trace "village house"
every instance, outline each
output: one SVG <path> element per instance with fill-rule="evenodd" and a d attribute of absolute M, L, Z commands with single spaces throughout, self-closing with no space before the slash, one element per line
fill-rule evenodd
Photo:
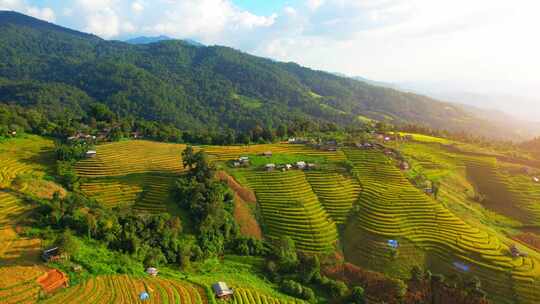
<path fill-rule="evenodd" d="M 290 164 L 286 164 L 285 166 L 286 170 L 291 170 L 293 166 Z"/>
<path fill-rule="evenodd" d="M 97 155 L 97 151 L 93 150 L 90 150 L 85 153 L 86 158 L 93 158 Z"/>
<path fill-rule="evenodd" d="M 300 161 L 296 163 L 296 167 L 301 170 L 305 169 L 306 167 L 306 162 L 302 161 Z"/>
<path fill-rule="evenodd" d="M 273 155 L 271 151 L 266 151 L 262 153 L 263 156 L 268 157 L 272 157 L 272 155 Z"/>
<path fill-rule="evenodd" d="M 155 276 L 153 277 L 157 276 L 158 272 L 158 270 L 157 269 L 153 267 L 150 267 L 146 269 L 146 272 L 148 275 Z"/>
<path fill-rule="evenodd" d="M 238 160 L 242 166 L 243 165 L 250 163 L 249 162 L 249 157 L 245 156 L 243 156 L 239 158 Z"/>
<path fill-rule="evenodd" d="M 317 166 L 313 163 L 307 163 L 307 169 L 310 170 L 317 168 L 315 167 Z"/>
<path fill-rule="evenodd" d="M 265 165 L 265 170 L 268 171 L 273 171 L 276 167 L 276 165 L 272 163 L 268 164 Z"/>
<path fill-rule="evenodd" d="M 61 259 L 62 257 L 59 247 L 55 247 L 43 251 L 41 257 L 43 261 L 48 262 L 53 261 L 57 261 Z"/>
<path fill-rule="evenodd" d="M 540 183 L 540 178 L 538 177 L 533 177 L 533 181 L 536 183 Z"/>
<path fill-rule="evenodd" d="M 402 161 L 400 165 L 401 170 L 406 171 L 410 169 L 410 167 L 408 163 L 404 161 Z"/>
<path fill-rule="evenodd" d="M 225 282 L 218 282 L 214 284 L 213 283 L 212 288 L 213 290 L 216 298 L 221 299 L 227 299 L 231 297 L 234 293 L 234 290 L 229 288 Z"/>

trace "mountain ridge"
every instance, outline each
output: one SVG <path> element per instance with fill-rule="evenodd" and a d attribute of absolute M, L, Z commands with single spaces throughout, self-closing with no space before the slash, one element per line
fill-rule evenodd
<path fill-rule="evenodd" d="M 1 94 L 0 102 L 21 105 L 20 95 L 28 95 L 23 105 L 27 107 L 49 108 L 73 104 L 82 110 L 77 115 L 84 117 L 91 103 L 103 103 L 115 113 L 123 117 L 129 116 L 171 124 L 180 129 L 189 130 L 205 129 L 246 131 L 260 125 L 273 129 L 282 124 L 336 124 L 342 126 L 360 125 L 365 117 L 398 125 L 407 124 L 419 124 L 457 132 L 475 130 L 478 135 L 489 136 L 497 126 L 483 120 L 455 105 L 419 95 L 376 86 L 321 71 L 312 70 L 294 63 L 278 62 L 221 46 L 196 47 L 185 41 L 167 40 L 156 43 L 133 45 L 117 41 L 107 41 L 95 36 L 67 29 L 17 13 L 11 13 L 11 17 L 0 22 L 0 34 L 6 38 L 0 44 L 0 60 L 6 64 L 0 65 L 0 82 L 9 93 Z M 69 101 L 56 95 L 40 101 L 33 95 L 21 89 L 27 87 L 49 87 L 55 84 L 64 86 L 67 91 L 87 96 L 81 102 Z M 495 136 L 512 138 L 512 134 L 501 132 Z"/>

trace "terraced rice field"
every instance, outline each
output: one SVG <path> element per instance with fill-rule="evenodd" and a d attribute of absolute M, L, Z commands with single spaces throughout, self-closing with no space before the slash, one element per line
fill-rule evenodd
<path fill-rule="evenodd" d="M 80 189 L 88 196 L 94 198 L 100 203 L 107 207 L 121 207 L 130 206 L 139 212 L 158 213 L 167 211 L 167 204 L 170 200 L 174 180 L 184 171 L 181 154 L 186 145 L 162 143 L 147 141 L 126 141 L 97 146 L 97 157 L 78 162 L 75 167 L 78 174 L 84 178 Z"/>
<path fill-rule="evenodd" d="M 360 190 L 360 186 L 358 182 L 355 178 L 348 178 L 339 173 L 320 171 L 310 171 L 306 173 L 306 177 L 312 188 L 321 202 L 324 208 L 327 212 L 337 224 L 343 224 L 349 215 L 354 204 L 358 202 L 358 197 Z"/>
<path fill-rule="evenodd" d="M 139 183 L 128 182 L 124 182 L 120 179 L 116 180 L 107 178 L 103 179 L 95 178 L 97 179 L 91 179 L 81 185 L 81 189 L 84 194 L 94 199 L 104 206 L 109 208 L 127 206 L 132 206 L 143 190 Z"/>
<path fill-rule="evenodd" d="M 425 259 L 412 262 L 425 265 L 436 272 L 451 273 L 457 271 L 453 264 L 457 262 L 470 266 L 470 273 L 479 276 L 483 283 L 483 287 L 493 298 L 502 303 L 540 303 L 540 263 L 538 254 L 533 254 L 529 257 L 512 258 L 506 245 L 500 242 L 498 238 L 467 224 L 448 210 L 440 203 L 435 201 L 413 186 L 409 182 L 385 155 L 376 151 L 345 150 L 346 155 L 355 165 L 354 173 L 361 183 L 360 208 L 356 220 L 350 224 L 345 233 L 345 256 L 358 265 L 367 265 L 375 270 L 384 271 L 387 266 L 397 261 L 401 262 L 406 256 L 415 252 L 425 252 Z M 398 256 L 393 258 L 389 253 L 389 248 L 386 242 L 390 239 L 396 239 L 403 244 L 398 251 Z"/>
<path fill-rule="evenodd" d="M 77 285 L 57 294 L 50 298 L 41 302 L 44 303 L 104 303 L 169 303 L 204 304 L 208 303 L 206 296 L 201 289 L 189 283 L 161 278 L 154 278 L 150 277 L 140 278 L 131 277 L 126 275 L 107 275 L 93 278 L 82 284 Z M 139 298 L 140 293 L 147 291 L 150 296 L 148 300 L 142 302 Z"/>
<path fill-rule="evenodd" d="M 17 234 L 14 228 L 16 224 L 24 215 L 28 208 L 24 206 L 18 198 L 12 194 L 0 191 L 0 266 L 12 264 L 16 262 L 31 262 L 36 260 L 41 248 L 41 242 L 36 239 L 31 239 L 20 237 Z"/>
<path fill-rule="evenodd" d="M 486 207 L 511 217 L 529 225 L 540 225 L 540 185 L 532 181 L 532 178 L 524 175 L 508 175 L 504 174 L 495 158 L 479 157 L 464 157 L 467 168 L 469 177 L 473 181 L 479 192 L 486 196 L 486 200 L 484 204 Z"/>
<path fill-rule="evenodd" d="M 267 229 L 267 236 L 279 238 L 284 235 L 289 236 L 295 241 L 298 248 L 306 251 L 319 252 L 333 247 L 338 237 L 335 223 L 326 212 L 309 184 L 303 171 L 274 172 L 246 171 L 249 187 L 255 191 L 262 213 L 264 221 L 264 225 Z"/>
<path fill-rule="evenodd" d="M 75 169 L 79 176 L 92 178 L 99 177 L 124 176 L 126 175 L 153 172 L 178 174 L 184 171 L 182 163 L 181 154 L 186 145 L 154 142 L 150 141 L 136 140 L 138 141 L 126 141 L 106 144 L 97 146 L 97 153 L 96 157 L 83 160 L 77 163 Z"/>
<path fill-rule="evenodd" d="M 8 304 L 23 303 L 33 303 L 37 302 L 41 288 L 36 279 L 46 272 L 44 268 L 36 266 L 13 266 L 11 267 L 0 267 L 0 303 Z"/>
<path fill-rule="evenodd" d="M 167 208 L 167 203 L 172 199 L 171 197 L 176 176 L 149 174 L 144 177 L 143 181 L 144 189 L 139 200 L 135 204 L 133 208 L 138 211 L 153 213 L 166 212 Z"/>
<path fill-rule="evenodd" d="M 234 304 L 300 304 L 305 302 L 300 300 L 291 298 L 288 300 L 280 299 L 264 295 L 254 290 L 241 288 L 236 288 L 235 291 L 234 296 L 231 302 Z"/>
<path fill-rule="evenodd" d="M 22 138 L 11 139 L 0 143 L 0 189 L 9 187 L 11 183 L 18 175 L 45 171 L 49 165 L 53 163 L 54 159 L 53 151 L 54 145 L 53 141 L 44 139 L 37 136 L 29 136 Z"/>
<path fill-rule="evenodd" d="M 203 150 L 208 154 L 213 157 L 212 159 L 216 161 L 227 161 L 237 159 L 241 156 L 253 154 L 262 154 L 263 152 L 270 151 L 275 154 L 288 154 L 321 157 L 335 161 L 345 160 L 345 156 L 341 150 L 335 151 L 334 152 L 319 150 L 303 145 L 291 144 L 264 144 L 260 145 L 238 146 L 212 146 L 204 147 Z"/>

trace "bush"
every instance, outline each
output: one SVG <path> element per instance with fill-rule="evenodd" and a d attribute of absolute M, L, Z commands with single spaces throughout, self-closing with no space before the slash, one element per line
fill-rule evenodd
<path fill-rule="evenodd" d="M 365 292 L 363 288 L 359 286 L 357 286 L 352 289 L 351 301 L 356 304 L 364 304 L 365 302 Z"/>
<path fill-rule="evenodd" d="M 325 286 L 328 290 L 332 297 L 336 298 L 345 296 L 348 292 L 348 288 L 346 284 L 342 281 L 332 280 L 330 278 Z"/>
<path fill-rule="evenodd" d="M 314 303 L 316 300 L 314 291 L 310 288 L 303 285 L 295 281 L 291 280 L 284 280 L 281 285 L 281 290 L 285 293 L 289 295 L 294 297 L 301 298 L 309 302 Z"/>

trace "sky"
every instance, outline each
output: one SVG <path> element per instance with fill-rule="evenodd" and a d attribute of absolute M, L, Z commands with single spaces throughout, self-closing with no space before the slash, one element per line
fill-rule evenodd
<path fill-rule="evenodd" d="M 420 83 L 472 92 L 537 97 L 537 90 L 540 86 L 540 40 L 538 33 L 540 26 L 540 1 L 534 0 L 343 0 L 74 0 L 70 1 L 50 0 L 0 0 L 0 9 L 15 10 L 68 27 L 95 34 L 106 39 L 125 39 L 129 37 L 167 35 L 174 38 L 193 39 L 209 45 L 219 44 L 233 47 L 249 53 L 284 61 L 293 61 L 308 67 L 381 81 L 397 83 Z"/>

